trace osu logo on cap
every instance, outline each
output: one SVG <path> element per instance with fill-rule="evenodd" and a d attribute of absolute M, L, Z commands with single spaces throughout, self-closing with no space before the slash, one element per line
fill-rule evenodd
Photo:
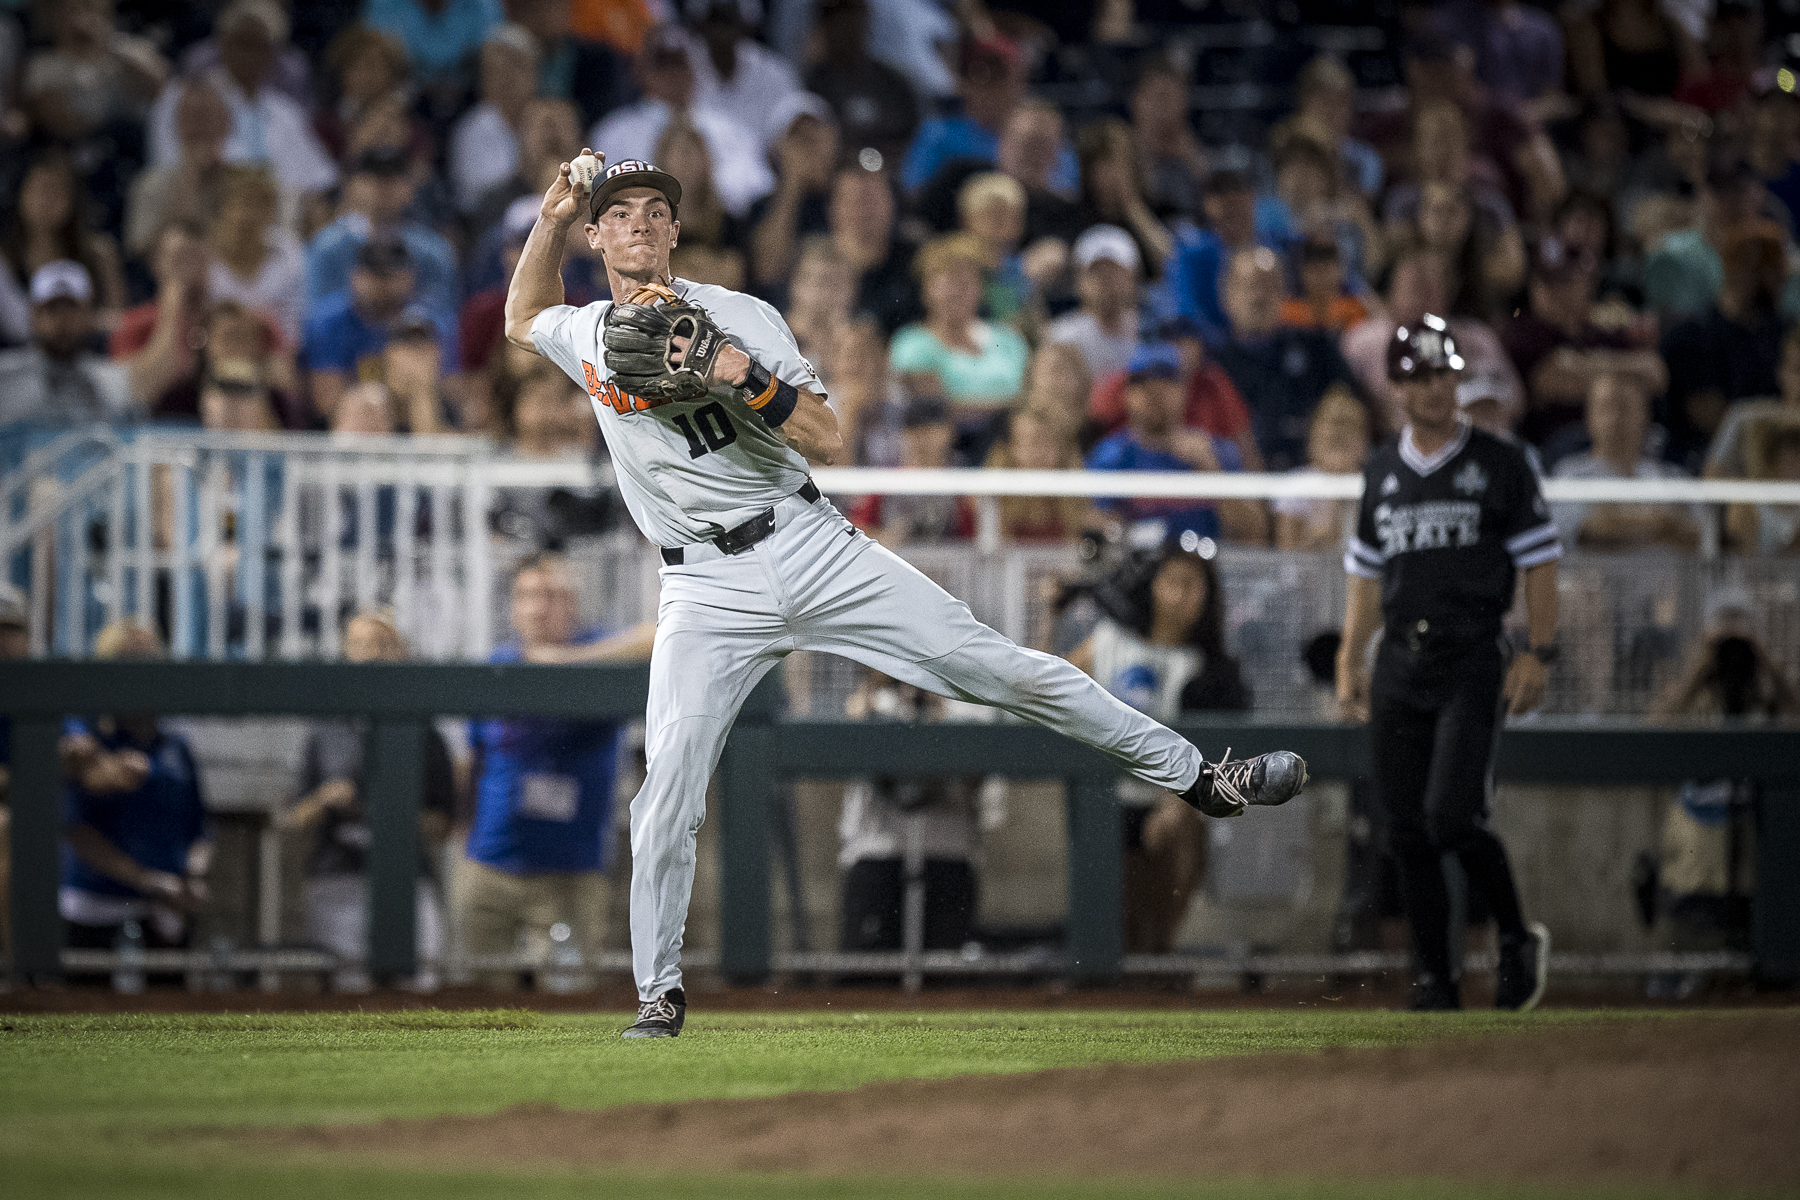
<path fill-rule="evenodd" d="M 609 179 L 621 174 L 629 172 L 650 171 L 657 170 L 652 164 L 641 160 L 625 159 L 609 167 L 605 174 L 605 178 Z"/>

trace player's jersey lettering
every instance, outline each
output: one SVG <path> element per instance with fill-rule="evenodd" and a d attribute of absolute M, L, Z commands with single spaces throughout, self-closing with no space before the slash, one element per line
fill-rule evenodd
<path fill-rule="evenodd" d="M 734 443 L 739 434 L 722 405 L 715 401 L 695 411 L 690 422 L 688 414 L 678 414 L 673 419 L 673 423 L 686 439 L 690 458 L 696 459 Z"/>
<path fill-rule="evenodd" d="M 1404 505 L 1380 504 L 1375 511 L 1376 533 L 1380 540 L 1383 556 L 1388 558 L 1411 551 L 1475 546 L 1479 543 L 1481 505 L 1473 501 L 1429 501 Z"/>
<path fill-rule="evenodd" d="M 652 407 L 651 402 L 643 398 L 627 393 L 609 381 L 601 381 L 593 365 L 582 359 L 585 386 L 590 395 L 612 408 L 620 415 L 626 415 L 634 411 L 645 411 Z"/>

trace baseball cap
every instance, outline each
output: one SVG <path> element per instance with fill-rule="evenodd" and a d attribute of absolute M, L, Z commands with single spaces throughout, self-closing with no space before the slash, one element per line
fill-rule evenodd
<path fill-rule="evenodd" d="M 39 268 L 31 277 L 29 292 L 31 302 L 36 306 L 60 299 L 67 299 L 82 303 L 91 302 L 93 295 L 91 279 L 87 269 L 77 262 L 65 259 L 50 262 Z"/>
<path fill-rule="evenodd" d="M 373 274 L 384 275 L 412 268 L 411 255 L 402 239 L 395 237 L 378 237 L 367 242 L 357 251 L 356 266 Z"/>
<path fill-rule="evenodd" d="M 1127 380 L 1133 382 L 1155 378 L 1173 379 L 1180 377 L 1181 365 L 1179 352 L 1174 346 L 1160 343 L 1146 343 L 1138 346 L 1131 356 L 1127 369 Z"/>
<path fill-rule="evenodd" d="M 0 626 L 28 626 L 28 601 L 21 589 L 11 583 L 0 583 Z"/>
<path fill-rule="evenodd" d="M 1077 238 L 1073 250 L 1073 257 L 1078 269 L 1085 269 L 1100 260 L 1110 261 L 1137 274 L 1141 269 L 1141 258 L 1135 242 L 1125 230 L 1115 225 L 1101 224 L 1090 227 Z"/>
<path fill-rule="evenodd" d="M 390 177 L 406 174 L 411 166 L 409 154 L 403 146 L 373 146 L 365 149 L 357 156 L 352 165 L 351 173 Z"/>
<path fill-rule="evenodd" d="M 1427 372 L 1460 371 L 1465 365 L 1447 325 L 1441 318 L 1427 313 L 1417 324 L 1399 326 L 1389 343 L 1387 358 L 1388 375 L 1391 381 L 1409 379 Z"/>
<path fill-rule="evenodd" d="M 638 187 L 648 187 L 661 191 L 677 215 L 682 193 L 681 184 L 675 177 L 646 161 L 634 159 L 625 159 L 607 167 L 590 201 L 590 216 L 597 216 L 599 209 L 621 190 Z"/>
<path fill-rule="evenodd" d="M 1459 408 L 1471 406 L 1487 399 L 1503 404 L 1507 401 L 1508 390 L 1505 381 L 1493 372 L 1481 372 L 1472 374 L 1458 383 L 1456 397 Z"/>

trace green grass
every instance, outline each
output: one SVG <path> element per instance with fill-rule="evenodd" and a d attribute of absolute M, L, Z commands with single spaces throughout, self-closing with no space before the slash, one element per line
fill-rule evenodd
<path fill-rule="evenodd" d="M 303 1155 L 277 1156 L 191 1135 L 194 1129 L 347 1122 L 488 1111 L 529 1101 L 589 1110 L 626 1103 L 842 1089 L 880 1080 L 1028 1071 L 1105 1062 L 1147 1062 L 1335 1047 L 1377 1046 L 1594 1019 L 1600 1014 L 1553 1012 L 1525 1018 L 1478 1013 L 1426 1017 L 1367 1011 L 700 1014 L 677 1042 L 627 1043 L 615 1037 L 625 1015 L 572 1016 L 508 1011 L 305 1015 L 0 1017 L 0 1191 L 19 1197 L 329 1197 L 333 1200 L 441 1200 L 488 1195 L 573 1196 L 944 1196 L 1096 1197 L 1105 1196 L 1404 1197 L 1449 1194 L 1431 1186 L 1258 1184 L 997 1183 L 889 1180 L 828 1181 L 748 1175 L 683 1179 L 679 1147 L 671 1147 L 668 1179 L 621 1173 L 427 1171 L 334 1163 Z M 1481 1200 L 1572 1195 L 1552 1188 L 1458 1189 Z M 1620 1190 L 1607 1196 L 1687 1196 L 1687 1190 Z"/>

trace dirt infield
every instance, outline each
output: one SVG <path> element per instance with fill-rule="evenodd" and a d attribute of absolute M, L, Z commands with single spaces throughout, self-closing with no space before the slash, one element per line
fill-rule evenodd
<path fill-rule="evenodd" d="M 670 1169 L 667 1147 L 680 1145 L 682 1171 L 794 1171 L 821 1174 L 929 1174 L 1411 1177 L 1580 1183 L 1607 1180 L 1744 1186 L 1800 1184 L 1800 1015 L 1746 1013 L 1673 1020 L 1632 1020 L 1428 1043 L 1414 1046 L 875 1084 L 847 1092 L 622 1107 L 593 1114 L 534 1104 L 492 1114 L 258 1134 L 257 1146 L 345 1152 L 387 1160 Z"/>

